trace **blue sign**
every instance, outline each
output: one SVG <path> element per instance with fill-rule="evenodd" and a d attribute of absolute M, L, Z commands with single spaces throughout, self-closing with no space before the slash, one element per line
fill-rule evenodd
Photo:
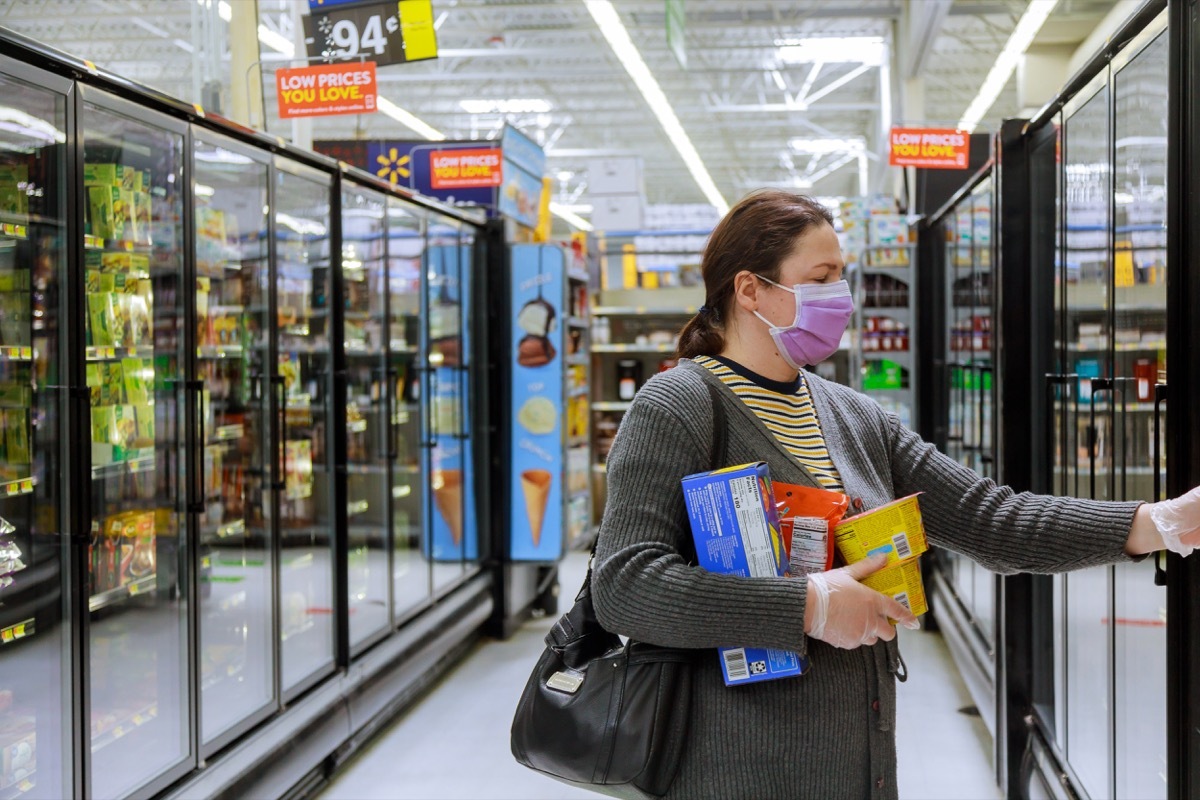
<path fill-rule="evenodd" d="M 548 245 L 514 245 L 511 250 L 512 346 L 511 431 L 510 534 L 509 558 L 514 561 L 556 561 L 562 556 L 565 538 L 564 467 L 564 326 L 562 321 L 566 260 L 562 248 Z"/>
<path fill-rule="evenodd" d="M 318 11 L 336 7 L 366 4 L 367 3 L 377 3 L 379 0 L 308 0 L 310 11 Z"/>
<path fill-rule="evenodd" d="M 435 189 L 432 184 L 431 160 L 434 153 L 458 149 L 476 149 L 489 143 L 475 142 L 437 143 L 388 140 L 368 142 L 366 152 L 367 163 L 365 167 L 368 171 L 391 183 L 449 203 L 464 205 L 475 205 L 491 209 L 496 207 L 495 188 L 491 187 L 444 189 Z"/>
<path fill-rule="evenodd" d="M 514 127 L 506 125 L 501 138 L 501 147 L 503 154 L 503 182 L 500 188 L 497 206 L 501 214 L 508 216 L 529 227 L 536 227 L 542 191 L 546 159 L 545 154 L 541 147 Z"/>
<path fill-rule="evenodd" d="M 470 245 L 458 245 L 458 230 L 452 227 L 443 231 L 434 223 L 430 229 L 430 239 L 435 242 L 442 231 L 451 242 L 430 245 L 426 250 L 427 291 L 424 310 L 427 322 L 425 346 L 431 367 L 425 388 L 424 402 L 428 404 L 429 438 L 433 446 L 428 457 L 432 499 L 429 510 L 429 534 L 426 552 L 435 562 L 452 562 L 479 559 L 479 545 L 473 489 L 474 484 L 473 455 L 471 446 L 467 363 L 470 343 L 465 322 L 469 310 L 466 305 L 472 254 Z"/>

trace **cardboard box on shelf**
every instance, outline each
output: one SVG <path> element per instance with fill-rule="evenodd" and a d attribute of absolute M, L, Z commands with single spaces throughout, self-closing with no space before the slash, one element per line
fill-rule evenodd
<path fill-rule="evenodd" d="M 748 577 L 778 577 L 784 575 L 788 566 L 767 463 L 758 462 L 684 477 L 682 486 L 696 548 L 698 564 L 710 572 Z M 750 647 L 727 647 L 718 649 L 725 685 L 739 685 L 803 674 L 808 668 L 808 661 L 789 651 Z"/>

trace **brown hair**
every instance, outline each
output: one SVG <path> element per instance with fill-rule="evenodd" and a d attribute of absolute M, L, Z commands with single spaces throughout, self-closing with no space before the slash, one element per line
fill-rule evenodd
<path fill-rule="evenodd" d="M 725 325 L 733 310 L 734 279 L 739 272 L 747 270 L 772 280 L 778 280 L 781 262 L 794 250 L 797 240 L 819 224 L 833 224 L 832 213 L 813 198 L 780 190 L 758 190 L 741 199 L 715 227 L 707 243 L 701 259 L 701 269 L 706 290 L 704 307 L 686 325 L 680 335 L 677 356 L 683 358 L 718 354 L 725 346 Z"/>

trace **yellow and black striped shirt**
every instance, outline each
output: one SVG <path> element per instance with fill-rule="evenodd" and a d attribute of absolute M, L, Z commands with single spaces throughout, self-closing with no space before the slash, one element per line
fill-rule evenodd
<path fill-rule="evenodd" d="M 844 488 L 839 475 L 830 457 L 810 393 L 802 375 L 792 384 L 779 384 L 725 360 L 707 356 L 701 356 L 693 359 L 700 365 L 711 371 L 747 405 L 781 443 L 817 480 L 824 489 L 842 492 Z"/>

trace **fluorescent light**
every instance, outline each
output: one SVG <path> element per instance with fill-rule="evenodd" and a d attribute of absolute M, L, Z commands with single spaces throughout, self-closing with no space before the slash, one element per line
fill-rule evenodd
<path fill-rule="evenodd" d="M 846 138 L 811 138 L 797 137 L 789 140 L 789 145 L 793 151 L 804 154 L 815 155 L 853 153 L 862 152 L 865 148 L 865 141 L 862 137 Z"/>
<path fill-rule="evenodd" d="M 477 99 L 460 101 L 460 106 L 469 113 L 476 114 L 498 113 L 504 114 L 539 113 L 549 113 L 553 105 L 546 99 L 525 98 L 527 99 Z"/>
<path fill-rule="evenodd" d="M 165 30 L 148 22 L 140 17 L 135 16 L 130 18 L 130 22 L 147 31 L 161 38 L 170 38 L 170 34 Z"/>
<path fill-rule="evenodd" d="M 302 235 L 310 235 L 321 236 L 326 234 L 327 230 L 326 226 L 317 221 L 300 218 L 283 213 L 276 213 L 276 219 L 277 223 L 290 229 L 296 233 Z"/>
<path fill-rule="evenodd" d="M 260 23 L 257 30 L 259 41 L 265 45 L 289 58 L 293 58 L 295 54 L 295 48 L 293 43 L 280 34 L 269 29 Z"/>
<path fill-rule="evenodd" d="M 630 38 L 610 0 L 585 0 L 587 8 L 611 47 L 640 91 L 705 196 L 718 210 L 722 217 L 730 208 L 720 193 L 654 77 L 650 72 Z"/>
<path fill-rule="evenodd" d="M 380 95 L 376 103 L 378 110 L 428 139 L 440 141 L 446 139 L 445 135 L 409 112 L 401 108 Z"/>
<path fill-rule="evenodd" d="M 218 13 L 221 19 L 227 22 L 230 22 L 232 18 L 232 8 L 229 3 L 225 2 L 225 0 L 221 0 L 218 4 Z"/>
<path fill-rule="evenodd" d="M 197 149 L 195 152 L 195 159 L 211 163 L 231 164 L 244 165 L 253 163 L 252 159 L 243 155 L 220 148 L 215 148 L 211 150 L 205 150 Z"/>
<path fill-rule="evenodd" d="M 877 66 L 882 63 L 885 57 L 886 47 L 883 37 L 874 36 L 870 37 L 819 37 L 796 39 L 777 40 L 778 54 L 781 61 L 788 64 L 807 63 L 861 63 Z"/>
<path fill-rule="evenodd" d="M 211 197 L 215 195 L 215 190 L 213 187 L 203 184 L 197 183 L 195 187 L 195 194 L 200 197 Z"/>
<path fill-rule="evenodd" d="M 958 128 L 971 132 L 989 110 L 1012 75 L 1018 62 L 1058 3 L 1058 0 L 1031 0 L 985 80 L 977 95 L 968 107 L 958 124 Z"/>
<path fill-rule="evenodd" d="M 551 213 L 567 222 L 567 223 L 580 230 L 589 232 L 594 230 L 594 226 L 571 211 L 564 206 L 553 201 L 549 204 Z"/>

